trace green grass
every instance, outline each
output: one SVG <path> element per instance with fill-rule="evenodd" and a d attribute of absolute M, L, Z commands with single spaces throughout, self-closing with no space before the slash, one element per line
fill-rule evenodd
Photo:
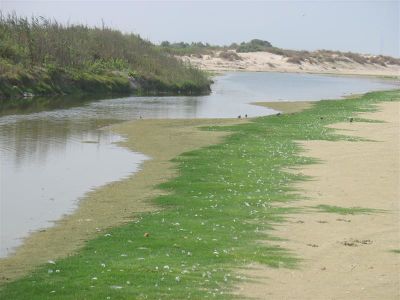
<path fill-rule="evenodd" d="M 315 163 L 314 159 L 302 156 L 301 149 L 296 142 L 300 140 L 357 140 L 337 133 L 326 125 L 347 120 L 356 113 L 375 110 L 373 104 L 383 101 L 399 101 L 400 91 L 374 92 L 350 100 L 321 101 L 311 108 L 300 113 L 258 118 L 251 122 L 235 126 L 221 127 L 208 127 L 204 130 L 224 130 L 232 133 L 223 143 L 183 154 L 175 159 L 180 175 L 160 187 L 171 193 L 152 200 L 163 210 L 137 215 L 135 221 L 120 227 L 111 229 L 102 236 L 87 242 L 86 246 L 75 255 L 42 267 L 29 276 L 1 287 L 0 299 L 204 299 L 208 298 L 233 299 L 230 288 L 242 278 L 234 271 L 251 263 L 258 263 L 274 267 L 294 267 L 297 261 L 294 255 L 279 247 L 259 242 L 273 240 L 273 223 L 285 221 L 285 214 L 294 211 L 289 207 L 282 208 L 274 204 L 293 201 L 300 197 L 293 188 L 293 183 L 310 178 L 282 171 L 289 167 Z M 151 233 L 149 237 L 144 237 L 145 232 Z"/>
<path fill-rule="evenodd" d="M 5 16 L 0 13 L 0 98 L 6 99 L 19 96 L 26 92 L 31 92 L 40 95 L 71 93 L 75 91 L 89 93 L 100 92 L 105 93 L 126 92 L 131 90 L 130 80 L 135 82 L 135 91 L 142 93 L 149 93 L 153 92 L 191 94 L 209 93 L 210 81 L 206 73 L 181 62 L 165 51 L 161 50 L 151 43 L 134 34 L 125 34 L 121 32 L 104 26 L 100 28 L 80 25 L 64 25 L 52 20 L 34 17 L 30 19 L 11 15 Z"/>
<path fill-rule="evenodd" d="M 349 208 L 327 205 L 319 205 L 314 207 L 312 207 L 322 212 L 330 213 L 334 213 L 344 215 L 345 215 L 368 214 L 380 212 L 384 212 L 382 210 L 376 209 L 357 207 L 347 207 Z"/>
<path fill-rule="evenodd" d="M 392 252 L 398 254 L 400 254 L 400 249 L 392 249 L 394 250 L 389 250 Z"/>

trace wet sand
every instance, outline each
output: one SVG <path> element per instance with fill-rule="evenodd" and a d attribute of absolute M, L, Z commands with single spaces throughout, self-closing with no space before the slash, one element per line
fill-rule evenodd
<path fill-rule="evenodd" d="M 277 111 L 285 113 L 293 113 L 301 111 L 305 109 L 311 108 L 314 102 L 306 101 L 284 102 L 280 101 L 282 102 L 256 102 L 252 104 L 266 107 L 271 108 Z"/>
<path fill-rule="evenodd" d="M 227 134 L 220 132 L 200 131 L 199 126 L 228 125 L 246 122 L 246 120 L 228 119 L 195 119 L 193 120 L 140 120 L 113 125 L 113 129 L 127 139 L 122 145 L 134 151 L 138 151 L 152 158 L 144 162 L 140 171 L 123 180 L 110 183 L 89 193 L 80 201 L 78 209 L 73 213 L 56 222 L 53 227 L 31 234 L 17 250 L 13 255 L 0 260 L 0 283 L 10 281 L 27 274 L 38 266 L 50 260 L 54 261 L 72 254 L 84 245 L 86 241 L 106 233 L 107 229 L 133 220 L 136 214 L 142 212 L 156 210 L 150 200 L 163 192 L 154 187 L 161 183 L 165 182 L 177 175 L 174 165 L 170 160 L 184 152 L 217 143 Z"/>
<path fill-rule="evenodd" d="M 322 163 L 303 167 L 296 171 L 313 177 L 314 180 L 300 183 L 298 187 L 308 199 L 289 204 L 290 206 L 306 209 L 302 213 L 291 215 L 286 223 L 276 225 L 275 235 L 283 239 L 279 245 L 292 251 L 301 261 L 297 269 L 276 269 L 257 266 L 252 266 L 243 273 L 255 281 L 242 284 L 238 290 L 239 295 L 260 299 L 400 299 L 400 255 L 392 250 L 400 250 L 400 217 L 399 212 L 400 190 L 400 102 L 391 102 L 379 105 L 379 112 L 360 114 L 364 118 L 386 121 L 382 123 L 343 123 L 331 126 L 343 134 L 367 138 L 374 141 L 353 142 L 341 141 L 336 142 L 322 141 L 301 142 L 306 155 L 320 159 Z M 348 208 L 357 207 L 385 210 L 366 214 L 344 215 L 322 212 L 311 208 L 321 204 Z"/>
<path fill-rule="evenodd" d="M 54 261 L 73 254 L 83 246 L 86 241 L 104 233 L 110 228 L 132 220 L 137 213 L 156 210 L 149 200 L 163 193 L 155 188 L 158 184 L 167 181 L 177 175 L 173 164 L 170 160 L 184 152 L 217 143 L 227 134 L 220 132 L 201 131 L 199 127 L 203 126 L 236 124 L 246 122 L 246 120 L 230 119 L 154 120 L 149 119 L 126 122 L 112 126 L 113 130 L 127 139 L 122 145 L 133 151 L 140 151 L 151 158 L 144 162 L 140 171 L 121 181 L 113 182 L 88 193 L 81 199 L 77 210 L 56 222 L 55 226 L 33 233 L 25 239 L 22 245 L 10 256 L 0 259 L 0 283 L 12 281 L 27 274 L 42 264 L 50 260 Z M 288 113 L 299 111 L 310 106 L 309 102 L 284 103 L 270 102 L 261 102 L 256 104 Z"/>

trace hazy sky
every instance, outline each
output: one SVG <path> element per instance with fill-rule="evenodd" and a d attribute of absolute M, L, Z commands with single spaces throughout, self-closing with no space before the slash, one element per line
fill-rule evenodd
<path fill-rule="evenodd" d="M 326 49 L 390 55 L 399 57 L 399 30 L 400 0 L 392 1 L 233 1 L 126 1 L 36 1 L 0 0 L 0 8 L 3 13 L 15 11 L 19 15 L 30 16 L 32 15 L 50 17 L 62 22 L 81 23 L 89 25 L 101 25 L 102 19 L 109 26 L 127 32 L 134 32 L 156 43 L 166 40 L 173 41 L 201 41 L 216 44 L 228 44 L 257 38 L 267 40 L 279 47 L 294 49 Z"/>

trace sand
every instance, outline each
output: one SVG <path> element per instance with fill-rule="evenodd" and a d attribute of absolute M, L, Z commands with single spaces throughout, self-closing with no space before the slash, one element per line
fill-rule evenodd
<path fill-rule="evenodd" d="M 27 274 L 40 265 L 50 260 L 54 261 L 75 253 L 80 248 L 89 240 L 106 233 L 108 228 L 117 226 L 135 219 L 135 214 L 147 211 L 153 211 L 158 209 L 151 204 L 150 199 L 162 194 L 155 186 L 172 178 L 177 175 L 174 165 L 170 160 L 184 152 L 217 143 L 227 133 L 220 132 L 200 131 L 199 126 L 226 125 L 246 122 L 246 120 L 230 119 L 196 119 L 194 120 L 140 120 L 118 124 L 112 127 L 116 132 L 126 137 L 126 141 L 122 145 L 134 151 L 138 151 L 145 154 L 151 158 L 143 163 L 141 171 L 123 180 L 110 183 L 89 193 L 79 202 L 79 206 L 75 212 L 58 221 L 53 227 L 33 233 L 24 242 L 13 255 L 0 260 L 0 283 L 9 282 Z"/>
<path fill-rule="evenodd" d="M 312 106 L 315 102 L 306 101 L 286 102 L 283 101 L 279 102 L 257 102 L 253 103 L 253 104 L 266 107 L 271 108 L 277 111 L 285 113 L 294 113 L 299 112 L 305 109 L 311 108 Z"/>
<path fill-rule="evenodd" d="M 276 269 L 252 265 L 244 274 L 256 281 L 243 283 L 238 289 L 238 293 L 243 296 L 261 299 L 400 299 L 400 254 L 392 252 L 400 247 L 400 217 L 399 213 L 400 193 L 400 102 L 391 102 L 379 105 L 379 112 L 361 114 L 362 117 L 385 121 L 385 123 L 344 123 L 331 126 L 346 134 L 367 138 L 375 141 L 361 142 L 347 142 L 311 141 L 299 143 L 305 148 L 305 155 L 320 159 L 322 163 L 304 167 L 297 171 L 313 177 L 313 181 L 303 182 L 298 185 L 308 199 L 289 204 L 291 207 L 305 208 L 304 212 L 291 215 L 287 223 L 276 225 L 275 235 L 286 240 L 278 243 L 283 247 L 291 250 L 301 261 L 297 269 Z M 359 207 L 386 210 L 369 214 L 347 215 L 320 212 L 310 208 L 321 204 L 345 207 Z"/>
<path fill-rule="evenodd" d="M 312 64 L 304 62 L 300 65 L 298 64 L 288 63 L 285 57 L 267 52 L 237 53 L 240 56 L 241 60 L 230 61 L 219 57 L 219 51 L 211 55 L 204 55 L 201 57 L 189 56 L 177 57 L 201 69 L 215 72 L 234 71 L 256 71 L 279 72 L 304 73 L 332 74 L 343 75 L 358 75 L 400 77 L 400 66 L 396 65 L 383 66 L 374 64 L 362 64 L 350 62 L 343 62 Z"/>

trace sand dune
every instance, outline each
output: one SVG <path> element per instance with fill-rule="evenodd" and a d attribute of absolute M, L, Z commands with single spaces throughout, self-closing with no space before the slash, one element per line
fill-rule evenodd
<path fill-rule="evenodd" d="M 354 62 L 326 62 L 317 64 L 313 63 L 305 62 L 298 64 L 287 62 L 287 58 L 283 56 L 265 52 L 237 53 L 240 58 L 239 60 L 229 60 L 219 57 L 219 52 L 216 52 L 211 55 L 204 55 L 200 57 L 192 56 L 187 56 L 179 57 L 180 59 L 204 70 L 220 72 L 227 71 L 259 71 L 282 72 L 298 72 L 311 73 L 334 74 L 359 75 L 392 76 L 400 76 L 400 65 L 391 65 L 383 66 L 376 64 L 362 64 Z"/>

